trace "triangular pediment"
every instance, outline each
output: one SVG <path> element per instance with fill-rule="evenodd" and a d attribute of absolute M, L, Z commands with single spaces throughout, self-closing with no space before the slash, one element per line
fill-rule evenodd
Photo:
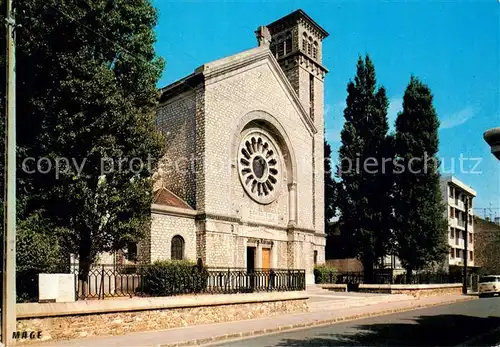
<path fill-rule="evenodd" d="M 298 96 L 280 66 L 267 47 L 263 46 L 245 51 L 232 56 L 211 62 L 203 65 L 195 70 L 195 74 L 202 74 L 207 84 L 211 79 L 218 78 L 227 74 L 235 73 L 253 65 L 265 63 L 269 66 L 270 70 L 286 95 L 296 110 L 305 126 L 312 135 L 318 132 L 311 118 L 300 101 Z"/>

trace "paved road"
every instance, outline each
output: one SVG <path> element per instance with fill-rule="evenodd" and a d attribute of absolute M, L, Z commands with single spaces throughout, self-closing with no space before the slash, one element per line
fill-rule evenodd
<path fill-rule="evenodd" d="M 249 339 L 223 343 L 216 346 L 260 347 L 269 346 L 417 346 L 452 346 L 461 345 L 467 342 L 466 346 L 500 346 L 500 330 L 494 330 L 500 328 L 500 297 L 495 297 L 448 305 L 429 308 L 336 324 L 304 330 L 299 330 Z"/>

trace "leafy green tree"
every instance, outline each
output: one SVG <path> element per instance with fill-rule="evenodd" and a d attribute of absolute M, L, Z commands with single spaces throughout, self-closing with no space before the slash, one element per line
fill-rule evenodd
<path fill-rule="evenodd" d="M 407 273 L 407 282 L 411 280 L 413 270 L 421 269 L 429 263 L 442 261 L 444 256 L 447 252 L 447 223 L 444 217 L 444 209 L 440 188 L 440 176 L 438 170 L 439 163 L 436 156 L 438 151 L 438 135 L 439 121 L 433 105 L 433 97 L 428 86 L 412 76 L 405 92 L 403 102 L 403 110 L 398 115 L 396 123 L 395 148 L 397 159 L 395 170 L 394 211 L 396 220 L 394 230 L 395 244 L 395 251 Z"/>
<path fill-rule="evenodd" d="M 17 104 L 19 175 L 19 199 L 27 199 L 24 219 L 35 211 L 41 215 L 40 223 L 47 222 L 58 231 L 58 240 L 67 251 L 78 255 L 82 280 L 86 280 L 86 276 L 93 260 L 98 253 L 120 249 L 129 242 L 140 238 L 142 230 L 149 227 L 152 183 L 150 179 L 162 154 L 162 139 L 154 123 L 157 92 L 156 85 L 163 68 L 163 61 L 155 56 L 153 45 L 155 41 L 154 28 L 158 16 L 148 0 L 79 1 L 27 0 L 15 2 L 17 29 Z M 49 158 L 45 161 L 36 163 L 39 158 Z M 29 157 L 35 159 L 24 162 Z"/>
<path fill-rule="evenodd" d="M 363 264 L 365 281 L 369 283 L 373 281 L 374 266 L 380 257 L 384 255 L 389 241 L 389 233 L 387 225 L 387 221 L 391 213 L 387 183 L 386 171 L 383 159 L 386 155 L 388 126 L 387 115 L 388 102 L 384 87 L 377 88 L 374 64 L 367 55 L 364 60 L 360 57 L 357 63 L 357 71 L 354 81 L 350 81 L 347 86 L 347 92 L 346 107 L 344 111 L 345 122 L 341 134 L 342 143 L 339 152 L 339 161 L 338 172 L 340 180 L 338 191 L 338 205 L 341 215 L 341 232 L 344 239 L 348 239 Z"/>

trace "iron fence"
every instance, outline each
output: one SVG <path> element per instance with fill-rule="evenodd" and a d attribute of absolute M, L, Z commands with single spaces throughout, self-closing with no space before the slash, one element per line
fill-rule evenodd
<path fill-rule="evenodd" d="M 462 275 L 442 273 L 418 273 L 412 275 L 409 282 L 405 273 L 396 275 L 391 271 L 384 271 L 382 272 L 375 272 L 373 276 L 373 280 L 369 282 L 376 284 L 439 284 L 458 283 L 462 283 Z M 345 273 L 340 273 L 336 274 L 336 283 L 359 284 L 366 283 L 363 272 L 347 272 Z"/>
<path fill-rule="evenodd" d="M 226 294 L 260 292 L 305 290 L 305 270 L 291 269 L 255 269 L 250 271 L 242 268 L 204 268 L 202 273 L 196 268 L 190 273 L 182 273 L 176 274 L 172 277 L 158 280 L 164 282 L 168 290 L 164 291 L 162 295 L 173 295 L 193 293 Z M 81 280 L 82 275 L 77 268 L 72 268 L 71 272 L 76 276 L 76 298 L 81 299 L 87 299 L 91 298 L 102 299 L 109 297 L 115 297 L 150 296 L 144 274 L 150 265 L 98 265 L 92 267 L 86 277 L 86 281 Z"/>

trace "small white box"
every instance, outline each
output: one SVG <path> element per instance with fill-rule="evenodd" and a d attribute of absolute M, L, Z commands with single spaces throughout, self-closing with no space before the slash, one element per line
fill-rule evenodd
<path fill-rule="evenodd" d="M 39 274 L 39 302 L 45 302 L 49 301 L 52 302 L 75 302 L 75 276 L 72 274 Z"/>

